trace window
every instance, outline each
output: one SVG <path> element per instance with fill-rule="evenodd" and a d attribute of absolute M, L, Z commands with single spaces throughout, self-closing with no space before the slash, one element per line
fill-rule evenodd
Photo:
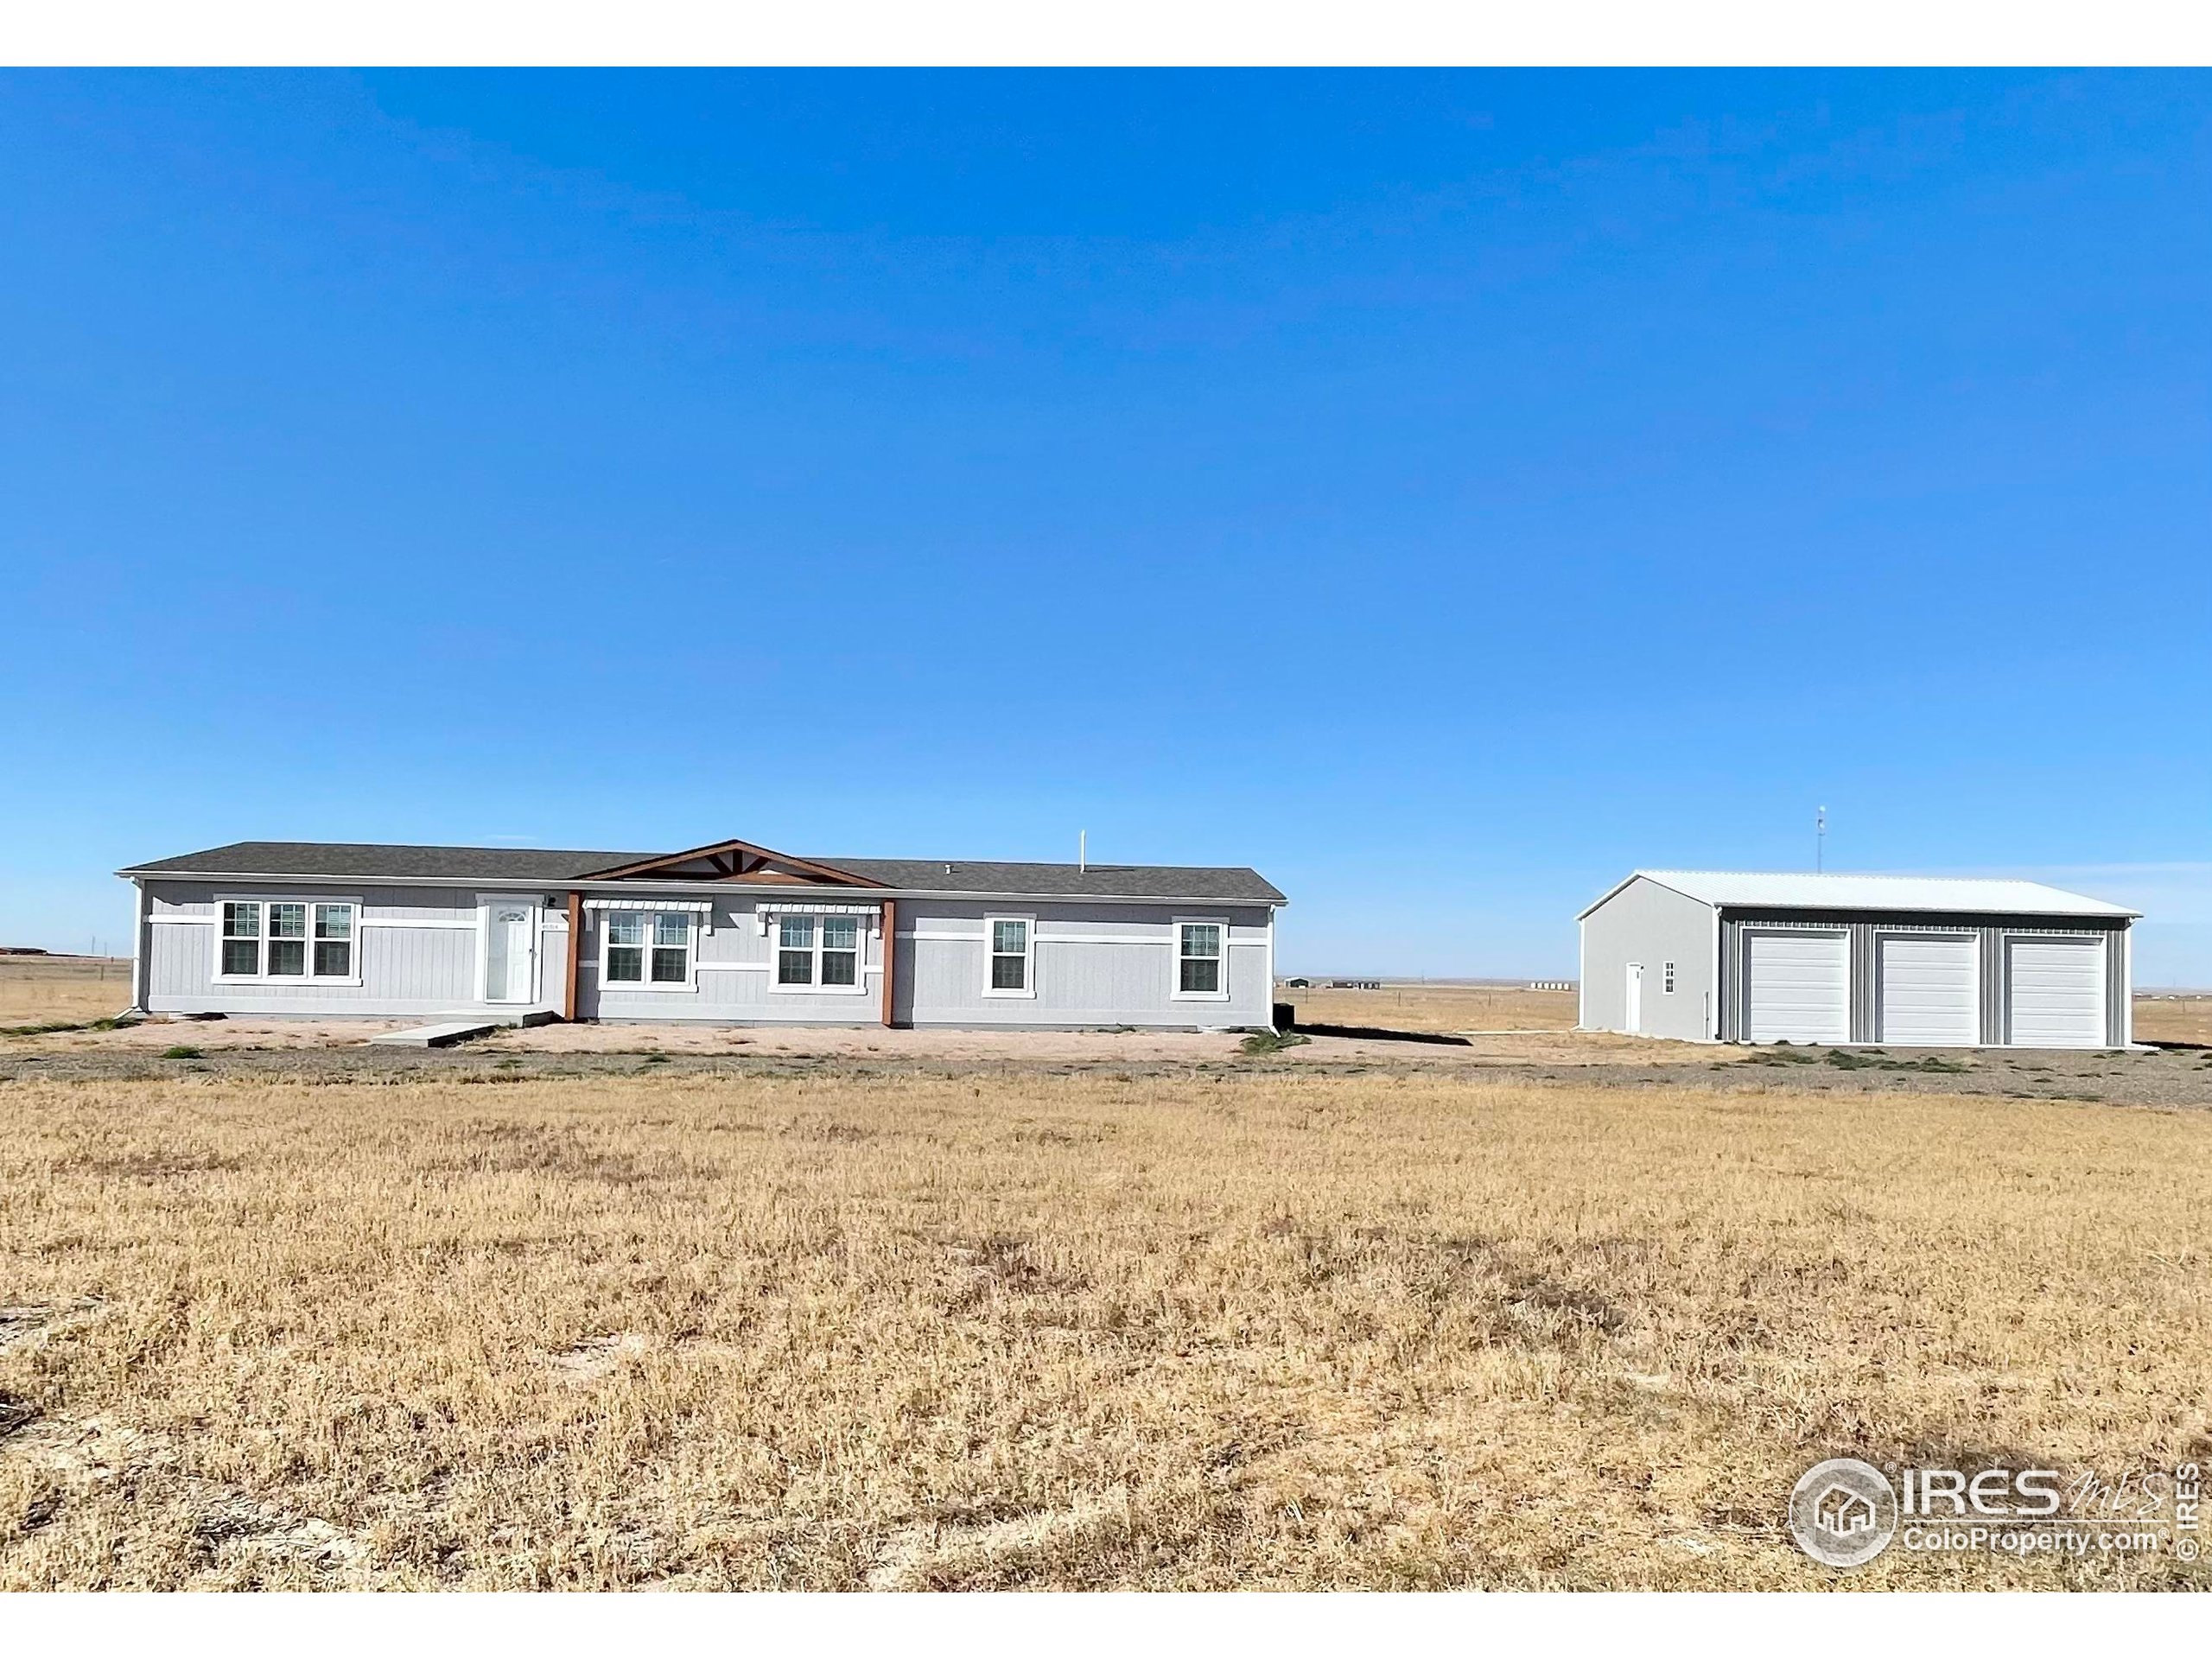
<path fill-rule="evenodd" d="M 603 980 L 609 984 L 685 985 L 690 979 L 690 917 L 684 912 L 607 912 Z"/>
<path fill-rule="evenodd" d="M 861 918 L 850 914 L 805 915 L 785 914 L 779 917 L 774 983 L 784 988 L 817 987 L 831 990 L 857 992 L 861 988 Z"/>
<path fill-rule="evenodd" d="M 320 903 L 315 906 L 314 976 L 319 977 L 350 977 L 352 973 L 353 918 L 352 906 Z"/>
<path fill-rule="evenodd" d="M 858 984 L 859 931 L 857 917 L 834 916 L 823 918 L 821 931 L 822 937 L 821 984 L 830 987 L 853 987 Z"/>
<path fill-rule="evenodd" d="M 354 980 L 353 938 L 359 906 L 351 901 L 319 903 L 284 900 L 222 900 L 218 979 Z"/>
<path fill-rule="evenodd" d="M 307 966 L 306 905 L 296 903 L 273 903 L 268 906 L 267 944 L 265 971 L 270 976 L 305 977 Z"/>
<path fill-rule="evenodd" d="M 1033 931 L 1032 918 L 1025 917 L 988 916 L 985 918 L 988 959 L 984 995 L 998 996 L 1025 996 L 1033 995 Z"/>
<path fill-rule="evenodd" d="M 803 986 L 814 984 L 815 918 L 786 915 L 780 918 L 777 981 L 778 984 Z"/>
<path fill-rule="evenodd" d="M 683 983 L 688 978 L 690 924 L 688 916 L 681 913 L 659 913 L 655 916 L 654 947 L 652 953 L 651 976 L 653 983 Z"/>
<path fill-rule="evenodd" d="M 223 934 L 221 944 L 221 975 L 227 976 L 256 976 L 259 972 L 261 927 L 261 906 L 257 902 L 226 902 L 223 906 Z"/>
<path fill-rule="evenodd" d="M 1662 988 L 1664 993 L 1670 995 L 1675 991 L 1675 964 L 1670 961 L 1663 963 L 1662 970 Z"/>
<path fill-rule="evenodd" d="M 608 912 L 606 923 L 607 931 L 603 977 L 609 983 L 638 983 L 643 982 L 644 915 L 634 912 Z"/>
<path fill-rule="evenodd" d="M 1177 996 L 1224 997 L 1227 995 L 1224 986 L 1224 925 L 1217 922 L 1178 922 Z"/>

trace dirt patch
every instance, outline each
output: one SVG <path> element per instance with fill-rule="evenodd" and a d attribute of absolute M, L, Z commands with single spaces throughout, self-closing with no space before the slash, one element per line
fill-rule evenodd
<path fill-rule="evenodd" d="M 1082 1500 L 1066 1509 L 1035 1511 L 983 1524 L 917 1523 L 896 1529 L 883 1541 L 862 1582 L 871 1590 L 891 1591 L 939 1587 L 947 1578 L 956 1583 L 979 1575 L 995 1580 L 1002 1575 L 1013 1557 L 1038 1557 L 1083 1544 L 1103 1527 L 1128 1516 L 1128 1493 Z"/>
<path fill-rule="evenodd" d="M 592 1338 L 566 1351 L 549 1356 L 545 1363 L 564 1382 L 575 1386 L 585 1386 L 601 1381 L 619 1370 L 625 1363 L 642 1357 L 652 1346 L 646 1338 L 633 1332 Z"/>
<path fill-rule="evenodd" d="M 19 1460 L 53 1481 L 33 1498 L 23 1517 L 23 1530 L 35 1531 L 51 1523 L 76 1497 L 100 1489 L 126 1491 L 139 1503 L 181 1506 L 188 1513 L 191 1536 L 201 1567 L 221 1568 L 252 1585 L 267 1568 L 289 1563 L 317 1573 L 342 1572 L 363 1564 L 369 1554 L 363 1543 L 331 1522 L 262 1501 L 237 1488 L 186 1471 L 175 1445 L 164 1438 L 88 1417 L 79 1421 L 53 1415 L 36 1418 L 0 1441 L 0 1458 Z"/>

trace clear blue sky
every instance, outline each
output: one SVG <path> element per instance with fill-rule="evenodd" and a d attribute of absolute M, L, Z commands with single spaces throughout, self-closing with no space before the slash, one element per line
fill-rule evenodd
<path fill-rule="evenodd" d="M 73 947 L 125 933 L 121 864 L 245 836 L 665 848 L 736 835 L 801 853 L 1068 858 L 1082 828 L 1102 860 L 1253 863 L 1285 889 L 1284 968 L 1443 974 L 1571 971 L 1576 908 L 1634 865 L 1808 868 L 1815 804 L 1829 807 L 1831 868 L 2042 873 L 2151 907 L 2143 978 L 2211 982 L 2212 79 L 2181 74 L 433 74 L 6 75 L 0 99 L 0 936 Z"/>

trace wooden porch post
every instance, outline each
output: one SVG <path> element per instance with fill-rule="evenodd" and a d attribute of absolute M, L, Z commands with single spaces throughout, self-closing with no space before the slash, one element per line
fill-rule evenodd
<path fill-rule="evenodd" d="M 584 946 L 582 893 L 572 891 L 567 897 L 567 912 L 569 928 L 569 945 L 566 968 L 563 1014 L 564 1020 L 573 1023 L 577 1018 L 579 978 L 581 957 Z"/>
<path fill-rule="evenodd" d="M 896 982 L 897 946 L 897 905 L 894 899 L 886 899 L 882 906 L 882 993 L 880 1022 L 887 1028 L 893 1027 Z"/>

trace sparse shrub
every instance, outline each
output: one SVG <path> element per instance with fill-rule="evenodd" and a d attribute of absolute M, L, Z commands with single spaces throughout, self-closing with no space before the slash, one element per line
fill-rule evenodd
<path fill-rule="evenodd" d="M 161 1058 L 167 1059 L 198 1059 L 203 1058 L 203 1052 L 200 1047 L 186 1045 L 175 1045 L 163 1051 Z"/>

